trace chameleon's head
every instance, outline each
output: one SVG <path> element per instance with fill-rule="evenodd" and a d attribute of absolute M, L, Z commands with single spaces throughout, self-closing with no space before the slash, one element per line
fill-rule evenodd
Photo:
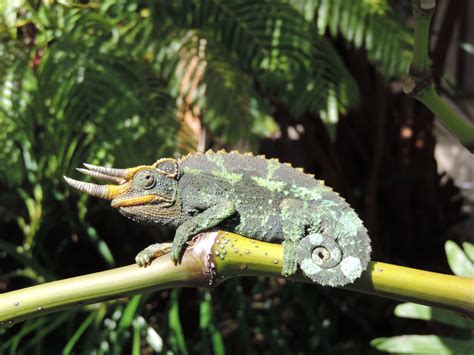
<path fill-rule="evenodd" d="M 119 169 L 107 168 L 84 163 L 86 169 L 80 168 L 76 170 L 98 179 L 116 183 L 115 185 L 99 185 L 75 180 L 64 176 L 65 181 L 71 186 L 78 190 L 103 199 L 111 200 L 111 205 L 130 217 L 140 219 L 139 212 L 141 206 L 148 206 L 152 205 L 157 208 L 164 209 L 171 206 L 175 203 L 176 197 L 178 174 L 178 169 L 177 160 L 167 158 L 158 160 L 155 164 L 148 166 L 144 165 L 132 168 L 124 169 Z"/>

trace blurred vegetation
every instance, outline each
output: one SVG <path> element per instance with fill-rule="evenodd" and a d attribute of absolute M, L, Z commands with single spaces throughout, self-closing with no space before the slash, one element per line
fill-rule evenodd
<path fill-rule="evenodd" d="M 148 244 L 171 239 L 170 232 L 161 228 L 137 225 L 120 216 L 105 203 L 69 190 L 60 175 L 75 176 L 74 169 L 84 162 L 121 167 L 134 166 L 198 149 L 221 148 L 251 150 L 292 163 L 326 180 L 358 210 L 372 235 L 375 259 L 438 271 L 449 271 L 442 252 L 446 231 L 460 219 L 458 192 L 450 179 L 437 173 L 434 159 L 433 116 L 429 111 L 401 93 L 398 78 L 408 70 L 412 43 L 409 2 L 321 0 L 222 1 L 218 0 L 137 1 L 44 1 L 0 0 L 0 292 L 131 263 L 135 254 Z M 412 325 L 391 315 L 391 302 L 334 289 L 288 283 L 284 280 L 232 280 L 215 290 L 185 289 L 146 295 L 84 307 L 29 321 L 0 332 L 0 353 L 90 354 L 171 352 L 176 353 L 269 353 L 339 352 L 366 353 L 373 338 L 407 331 Z M 456 22 L 450 21 L 443 28 L 440 39 L 452 32 Z"/>
<path fill-rule="evenodd" d="M 381 338 L 373 339 L 371 343 L 377 349 L 391 353 L 422 353 L 445 354 L 466 354 L 473 351 L 474 345 L 474 339 L 471 334 L 474 330 L 474 320 L 452 312 L 432 307 L 410 303 L 405 303 L 397 306 L 393 313 L 398 317 L 423 320 L 447 325 L 440 333 L 443 335 L 403 335 L 386 338 Z M 462 250 L 454 241 L 448 240 L 445 245 L 445 249 L 449 264 L 452 271 L 455 275 L 467 278 L 474 278 L 474 244 L 464 241 Z"/>

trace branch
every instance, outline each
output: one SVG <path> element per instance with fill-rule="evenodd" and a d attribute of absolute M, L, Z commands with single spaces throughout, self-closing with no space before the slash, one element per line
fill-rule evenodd
<path fill-rule="evenodd" d="M 110 270 L 47 283 L 5 293 L 0 295 L 0 325 L 5 326 L 68 308 L 141 293 L 176 287 L 214 287 L 230 278 L 244 276 L 258 276 L 281 277 L 283 250 L 282 245 L 254 240 L 236 234 L 220 231 L 213 231 L 200 234 L 191 242 L 184 255 L 181 263 L 175 266 L 167 254 L 155 259 L 151 266 L 140 269 L 136 264 Z M 424 271 L 378 262 L 371 262 L 368 268 L 356 282 L 342 288 L 350 290 L 378 296 L 419 303 L 451 310 L 474 317 L 474 297 L 472 293 L 474 280 Z M 289 278 L 295 281 L 311 283 L 309 279 L 299 273 Z"/>
<path fill-rule="evenodd" d="M 415 27 L 413 57 L 409 74 L 403 78 L 403 91 L 424 104 L 431 111 L 435 114 L 438 118 L 460 141 L 469 151 L 474 152 L 474 124 L 466 122 L 443 101 L 436 92 L 433 83 L 433 78 L 429 68 L 428 48 L 429 46 L 429 32 L 431 20 L 436 4 L 436 0 L 412 0 L 412 5 L 415 21 Z"/>

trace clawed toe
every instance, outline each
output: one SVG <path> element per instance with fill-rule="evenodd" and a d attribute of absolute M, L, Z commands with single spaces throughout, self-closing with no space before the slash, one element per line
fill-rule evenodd
<path fill-rule="evenodd" d="M 146 267 L 150 265 L 151 261 L 151 259 L 149 255 L 148 256 L 146 252 L 141 252 L 136 256 L 135 260 L 139 267 Z"/>
<path fill-rule="evenodd" d="M 139 267 L 145 267 L 149 266 L 154 259 L 165 254 L 169 252 L 171 244 L 169 243 L 157 243 L 149 246 L 136 255 L 135 260 Z"/>
<path fill-rule="evenodd" d="M 171 255 L 171 259 L 174 264 L 177 265 L 179 260 L 179 254 L 175 252 L 172 252 Z"/>

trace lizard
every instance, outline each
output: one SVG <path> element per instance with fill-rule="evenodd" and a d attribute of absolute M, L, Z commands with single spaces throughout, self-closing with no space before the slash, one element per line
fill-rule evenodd
<path fill-rule="evenodd" d="M 160 159 L 151 165 L 142 165 L 126 169 L 110 168 L 87 164 L 77 170 L 95 178 L 116 183 L 101 185 L 75 180 L 64 176 L 65 181 L 74 188 L 100 198 L 111 200 L 111 205 L 127 217 L 137 222 L 154 223 L 168 226 L 176 230 L 170 253 L 173 263 L 178 264 L 188 240 L 199 233 L 216 227 L 262 241 L 283 243 L 282 276 L 294 275 L 299 267 L 308 278 L 322 285 L 341 286 L 353 282 L 367 267 L 370 258 L 371 246 L 367 231 L 358 215 L 340 195 L 313 176 L 275 159 L 267 159 L 263 156 L 255 156 L 250 153 L 226 152 L 222 150 L 217 152 L 193 153 L 179 159 L 169 158 Z M 147 247 L 136 256 L 138 266 L 147 267 L 155 257 L 169 251 L 170 243 L 157 243 Z"/>

